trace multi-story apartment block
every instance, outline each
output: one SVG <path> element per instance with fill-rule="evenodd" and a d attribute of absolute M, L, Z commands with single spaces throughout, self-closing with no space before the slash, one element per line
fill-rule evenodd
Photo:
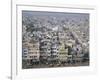
<path fill-rule="evenodd" d="M 41 62 L 46 63 L 48 62 L 46 61 L 50 58 L 47 57 L 51 56 L 51 46 L 50 37 L 48 37 L 46 36 L 45 38 L 41 39 L 40 44 L 40 58 Z"/>
<path fill-rule="evenodd" d="M 71 62 L 73 53 L 72 48 L 74 44 L 75 46 L 75 40 L 74 40 L 72 35 L 69 29 L 68 28 L 64 31 L 59 31 L 59 44 L 60 42 L 59 47 L 59 58 L 61 62 L 67 62 L 69 59 Z"/>
<path fill-rule="evenodd" d="M 40 58 L 42 62 L 49 63 L 57 62 L 58 60 L 58 45 L 59 47 L 58 42 L 58 37 L 57 32 L 51 32 L 48 34 L 49 33 L 44 33 L 47 34 L 43 36 L 40 42 L 40 50 L 41 54 L 40 52 Z"/>
<path fill-rule="evenodd" d="M 58 32 L 56 31 L 54 32 L 52 32 L 51 47 L 51 62 L 57 63 L 59 59 L 59 51 L 58 53 L 59 49 L 59 45 Z"/>
<path fill-rule="evenodd" d="M 66 39 L 65 41 L 66 37 L 66 33 L 61 31 L 58 32 L 59 42 L 61 43 L 65 43 Z"/>
<path fill-rule="evenodd" d="M 39 60 L 40 55 L 39 46 L 39 42 L 32 42 L 34 43 L 27 42 L 23 42 L 23 52 L 22 59 L 25 60 L 26 60 L 32 63 L 40 61 Z"/>
<path fill-rule="evenodd" d="M 66 39 L 67 35 L 66 32 L 59 31 L 58 35 L 59 37 L 59 59 L 61 63 L 63 62 L 67 62 L 68 52 L 67 43 L 66 45 L 67 37 Z"/>
<path fill-rule="evenodd" d="M 33 61 L 31 62 L 35 62 L 39 61 L 40 54 L 39 47 L 39 42 L 32 42 L 34 43 L 30 43 L 28 48 L 29 52 L 28 50 L 29 58 L 31 60 Z"/>
<path fill-rule="evenodd" d="M 62 44 L 60 44 L 59 49 L 59 59 L 61 63 L 63 62 L 67 62 L 68 54 L 68 49 L 64 43 Z"/>

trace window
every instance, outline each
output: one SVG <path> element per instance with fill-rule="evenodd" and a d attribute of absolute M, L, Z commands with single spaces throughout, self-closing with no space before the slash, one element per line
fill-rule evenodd
<path fill-rule="evenodd" d="M 37 57 L 38 56 L 34 56 L 35 60 Z"/>
<path fill-rule="evenodd" d="M 34 44 L 33 47 L 36 47 Z"/>
<path fill-rule="evenodd" d="M 27 55 L 27 53 L 24 53 L 24 55 Z"/>
<path fill-rule="evenodd" d="M 33 52 L 29 52 L 29 54 L 33 54 Z"/>
<path fill-rule="evenodd" d="M 30 58 L 33 58 L 33 56 L 30 56 Z"/>
<path fill-rule="evenodd" d="M 28 52 L 28 49 L 27 48 L 23 48 L 23 52 Z"/>
<path fill-rule="evenodd" d="M 24 56 L 24 58 L 27 58 L 27 56 Z"/>

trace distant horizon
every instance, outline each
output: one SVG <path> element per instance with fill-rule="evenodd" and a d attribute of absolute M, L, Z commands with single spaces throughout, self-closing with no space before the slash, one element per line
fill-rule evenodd
<path fill-rule="evenodd" d="M 77 18 L 88 18 L 89 20 L 89 13 L 79 13 L 65 12 L 56 12 L 42 11 L 29 11 L 23 10 L 22 13 L 22 15 L 26 15 L 35 16 L 50 16 L 61 17 L 65 17 L 65 16 L 70 18 L 74 18 L 72 17 Z"/>

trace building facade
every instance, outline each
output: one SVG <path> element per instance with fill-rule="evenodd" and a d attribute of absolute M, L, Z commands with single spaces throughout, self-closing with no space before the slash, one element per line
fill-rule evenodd
<path fill-rule="evenodd" d="M 40 55 L 39 46 L 39 42 L 33 42 L 35 43 L 27 42 L 23 42 L 23 48 L 22 49 L 23 53 L 22 51 L 23 56 L 22 54 L 22 59 L 28 61 L 28 63 L 40 62 L 39 61 Z"/>

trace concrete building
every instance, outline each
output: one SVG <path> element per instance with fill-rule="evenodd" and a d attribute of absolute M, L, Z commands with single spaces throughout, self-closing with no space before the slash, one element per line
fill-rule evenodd
<path fill-rule="evenodd" d="M 59 58 L 60 62 L 68 62 L 69 60 L 72 61 L 72 54 L 73 56 L 72 49 L 73 45 L 75 45 L 75 40 L 73 40 L 73 39 L 70 32 L 68 28 L 64 31 L 59 31 Z"/>
<path fill-rule="evenodd" d="M 58 61 L 58 45 L 59 47 L 58 42 L 58 37 L 57 32 L 50 32 L 49 34 L 47 33 L 43 33 L 42 38 L 40 42 L 40 58 L 41 62 L 48 64 L 49 63 L 53 63 Z M 43 37 L 43 35 L 44 35 L 44 36 Z"/>
<path fill-rule="evenodd" d="M 40 41 L 40 60 L 43 64 L 44 63 L 48 64 L 48 62 L 47 62 L 49 58 L 51 55 L 51 45 L 50 36 L 46 35 L 42 37 Z"/>
<path fill-rule="evenodd" d="M 59 32 L 56 31 L 52 32 L 51 36 L 52 34 L 51 45 L 51 62 L 54 63 L 58 63 L 59 57 L 59 51 L 58 53 L 59 49 L 59 42 L 58 37 L 59 39 L 58 34 L 58 33 Z"/>
<path fill-rule="evenodd" d="M 22 55 L 23 53 L 22 58 L 22 59 L 28 61 L 28 63 L 40 62 L 39 61 L 40 54 L 39 47 L 39 42 L 32 42 L 34 43 L 27 42 L 23 42 L 22 46 L 23 44 L 23 46 L 22 50 L 23 48 L 22 52 L 23 51 Z"/>
<path fill-rule="evenodd" d="M 59 59 L 60 63 L 65 62 L 63 63 L 67 62 L 68 56 L 68 48 L 64 46 L 66 45 L 63 43 L 64 44 L 60 44 L 59 49 Z"/>
<path fill-rule="evenodd" d="M 60 63 L 68 61 L 67 60 L 68 53 L 68 49 L 66 45 L 67 38 L 66 40 L 67 34 L 63 31 L 59 31 L 58 35 L 59 37 L 59 59 Z"/>

